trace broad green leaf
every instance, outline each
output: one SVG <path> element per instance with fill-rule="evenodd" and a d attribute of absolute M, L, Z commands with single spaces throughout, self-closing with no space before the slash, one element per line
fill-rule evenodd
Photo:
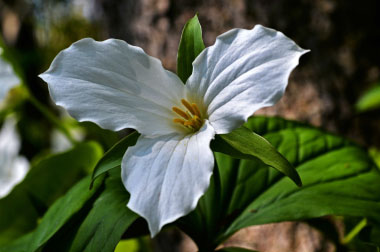
<path fill-rule="evenodd" d="M 227 146 L 219 140 L 216 146 L 216 151 L 224 153 L 231 155 L 231 153 L 235 154 L 236 152 L 244 154 L 242 155 L 238 155 L 239 158 L 250 157 L 258 158 L 265 164 L 276 169 L 291 178 L 298 186 L 302 186 L 301 180 L 297 172 L 293 166 L 264 138 L 243 126 L 228 134 L 220 135 L 220 138 L 224 140 L 233 149 L 229 151 L 222 147 Z"/>
<path fill-rule="evenodd" d="M 196 15 L 187 22 L 183 30 L 179 46 L 177 60 L 177 73 L 181 80 L 185 83 L 192 73 L 192 64 L 195 59 L 202 51 L 205 47 L 202 38 L 202 32 L 200 24 L 197 15 Z"/>
<path fill-rule="evenodd" d="M 74 252 L 97 251 L 107 252 L 108 251 L 113 252 L 116 246 L 127 229 L 139 216 L 126 207 L 129 199 L 129 195 L 122 183 L 120 175 L 121 173 L 120 169 L 114 169 L 109 171 L 110 175 L 105 184 L 105 189 L 97 199 L 89 213 L 79 228 L 70 251 Z"/>
<path fill-rule="evenodd" d="M 50 156 L 32 165 L 31 169 L 23 181 L 23 182 L 16 186 L 8 196 L 0 200 L 0 244 L 6 243 L 34 229 L 37 225 L 37 221 L 44 213 L 49 206 L 59 197 L 65 193 L 74 184 L 86 175 L 86 171 L 93 168 L 98 160 L 102 155 L 102 151 L 99 145 L 93 142 L 78 144 L 75 148 L 63 153 Z"/>
<path fill-rule="evenodd" d="M 362 96 L 360 98 L 356 105 L 356 109 L 359 111 L 366 111 L 374 109 L 380 108 L 380 82 L 378 85 L 369 90 Z"/>
<path fill-rule="evenodd" d="M 30 242 L 28 245 L 28 252 L 31 252 L 40 250 L 50 238 L 54 236 L 66 222 L 70 220 L 77 212 L 81 210 L 84 205 L 93 197 L 99 188 L 102 183 L 102 180 L 97 180 L 94 184 L 94 188 L 91 190 L 89 190 L 89 185 L 92 179 L 88 176 L 80 181 L 73 187 L 62 197 L 57 200 L 49 209 L 43 217 L 40 224 L 38 225 L 36 230 L 32 233 L 32 237 Z"/>
<path fill-rule="evenodd" d="M 254 117 L 244 126 L 263 136 L 296 168 L 303 182 L 303 187 L 298 187 L 276 170 L 270 169 L 263 163 L 257 160 L 244 160 L 234 159 L 224 154 L 215 153 L 217 163 L 208 191 L 200 200 L 196 209 L 189 215 L 179 220 L 178 224 L 197 244 L 200 250 L 209 250 L 213 249 L 239 229 L 249 226 L 276 222 L 304 220 L 329 215 L 334 215 L 358 217 L 365 217 L 376 223 L 380 223 L 380 173 L 367 151 L 353 143 L 342 138 L 305 125 L 277 118 Z"/>
<path fill-rule="evenodd" d="M 138 132 L 133 132 L 119 141 L 112 148 L 107 151 L 97 164 L 93 172 L 92 177 L 92 183 L 98 177 L 104 173 L 108 171 L 121 165 L 121 162 L 124 155 L 128 147 L 131 146 L 135 145 L 136 142 L 139 136 Z"/>

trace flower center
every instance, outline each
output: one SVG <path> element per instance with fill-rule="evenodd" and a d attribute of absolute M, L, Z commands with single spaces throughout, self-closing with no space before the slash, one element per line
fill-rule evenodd
<path fill-rule="evenodd" d="M 180 116 L 180 118 L 174 118 L 172 122 L 177 123 L 189 129 L 194 132 L 199 130 L 202 126 L 203 124 L 203 120 L 201 119 L 201 115 L 200 111 L 198 107 L 195 103 L 191 103 L 191 104 L 186 100 L 181 98 L 181 102 L 187 110 L 185 111 L 177 107 L 172 107 L 172 109 L 176 114 Z"/>

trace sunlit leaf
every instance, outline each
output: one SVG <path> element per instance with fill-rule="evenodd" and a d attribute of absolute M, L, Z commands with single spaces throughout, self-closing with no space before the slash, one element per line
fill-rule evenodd
<path fill-rule="evenodd" d="M 362 96 L 360 98 L 356 105 L 356 109 L 359 111 L 366 111 L 380 108 L 380 85 L 376 85 L 376 86 L 369 90 Z"/>

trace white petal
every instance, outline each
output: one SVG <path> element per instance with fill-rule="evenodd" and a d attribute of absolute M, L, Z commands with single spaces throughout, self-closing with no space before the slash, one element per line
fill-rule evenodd
<path fill-rule="evenodd" d="M 272 105 L 278 101 L 285 91 L 290 73 L 298 64 L 300 56 L 308 51 L 301 48 L 283 34 L 274 30 L 258 25 L 251 30 L 237 29 L 231 30 L 219 36 L 214 45 L 204 50 L 196 59 L 193 64 L 193 73 L 186 84 L 190 98 L 207 108 L 208 119 L 218 135 L 228 133 L 242 124 L 258 109 Z"/>
<path fill-rule="evenodd" d="M 0 57 L 0 101 L 2 101 L 6 96 L 9 90 L 13 87 L 19 84 L 20 84 L 20 80 L 14 72 L 12 66 Z"/>
<path fill-rule="evenodd" d="M 29 164 L 27 160 L 23 157 L 17 156 L 20 148 L 20 139 L 16 131 L 16 123 L 15 118 L 11 117 L 6 119 L 0 133 L 0 198 L 6 196 L 18 183 L 22 181 L 26 174 L 29 168 Z"/>
<path fill-rule="evenodd" d="M 140 48 L 132 46 L 121 40 L 111 39 L 101 42 L 86 38 L 77 42 L 58 54 L 47 72 L 39 76 L 48 83 L 51 96 L 57 105 L 64 107 L 72 116 L 80 121 L 93 121 L 105 129 L 118 130 L 125 128 L 133 128 L 146 135 L 155 135 L 172 133 L 174 125 L 172 121 L 175 115 L 170 108 L 180 105 L 180 99 L 183 98 L 184 86 L 178 77 L 174 74 L 165 70 L 159 60 L 149 56 Z"/>
<path fill-rule="evenodd" d="M 0 156 L 1 154 L 0 162 L 2 162 L 7 159 L 5 158 L 13 157 L 17 156 L 21 146 L 21 141 L 19 136 L 16 130 L 16 119 L 11 116 L 6 118 L 2 126 L 0 133 Z"/>
<path fill-rule="evenodd" d="M 184 216 L 195 208 L 200 197 L 204 194 L 208 187 L 214 164 L 214 158 L 209 145 L 215 134 L 213 129 L 207 121 L 200 131 L 191 135 L 183 136 L 177 134 L 173 134 L 151 138 L 141 136 L 134 147 L 128 149 L 122 161 L 122 179 L 125 186 L 131 195 L 128 205 L 129 208 L 143 217 L 147 220 L 152 237 L 159 232 L 163 225 L 174 221 L 180 217 Z"/>
<path fill-rule="evenodd" d="M 23 180 L 27 173 L 29 169 L 29 163 L 26 158 L 22 157 L 16 157 L 11 164 L 11 166 L 0 168 L 2 169 L 6 168 L 8 172 L 8 174 L 3 174 L 0 178 L 0 198 L 4 197 L 9 193 L 10 193 L 15 186 Z"/>

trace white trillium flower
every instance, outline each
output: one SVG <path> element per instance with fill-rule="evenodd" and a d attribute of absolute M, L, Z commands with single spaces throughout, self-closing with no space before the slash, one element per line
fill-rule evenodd
<path fill-rule="evenodd" d="M 106 129 L 117 131 L 126 128 L 136 129 L 141 135 L 135 146 L 128 148 L 122 160 L 122 181 L 130 195 L 128 207 L 146 219 L 152 236 L 158 233 L 162 226 L 187 214 L 195 208 L 199 199 L 207 190 L 214 165 L 214 157 L 209 145 L 215 134 L 226 134 L 242 125 L 257 109 L 275 104 L 284 93 L 291 71 L 298 65 L 299 57 L 308 51 L 301 48 L 280 32 L 257 25 L 251 30 L 233 29 L 217 37 L 216 43 L 202 52 L 193 63 L 193 72 L 185 86 L 175 74 L 164 69 L 158 59 L 149 56 L 140 48 L 115 39 L 98 42 L 88 38 L 80 40 L 58 54 L 48 70 L 40 76 L 48 83 L 51 96 L 56 104 L 64 107 L 75 118 L 81 121 L 91 121 Z"/>
<path fill-rule="evenodd" d="M 1 49 L 0 47 L 0 101 L 3 101 L 8 93 L 10 89 L 19 84 L 20 84 L 20 80 L 16 74 L 15 74 L 13 69 L 11 65 L 7 62 L 1 58 L 2 47 Z"/>
<path fill-rule="evenodd" d="M 5 197 L 18 183 L 22 181 L 26 174 L 29 169 L 29 164 L 26 158 L 22 157 L 18 155 L 20 148 L 20 140 L 19 136 L 16 131 L 16 120 L 12 117 L 8 117 L 5 121 L 1 129 L 0 134 L 0 198 Z"/>

